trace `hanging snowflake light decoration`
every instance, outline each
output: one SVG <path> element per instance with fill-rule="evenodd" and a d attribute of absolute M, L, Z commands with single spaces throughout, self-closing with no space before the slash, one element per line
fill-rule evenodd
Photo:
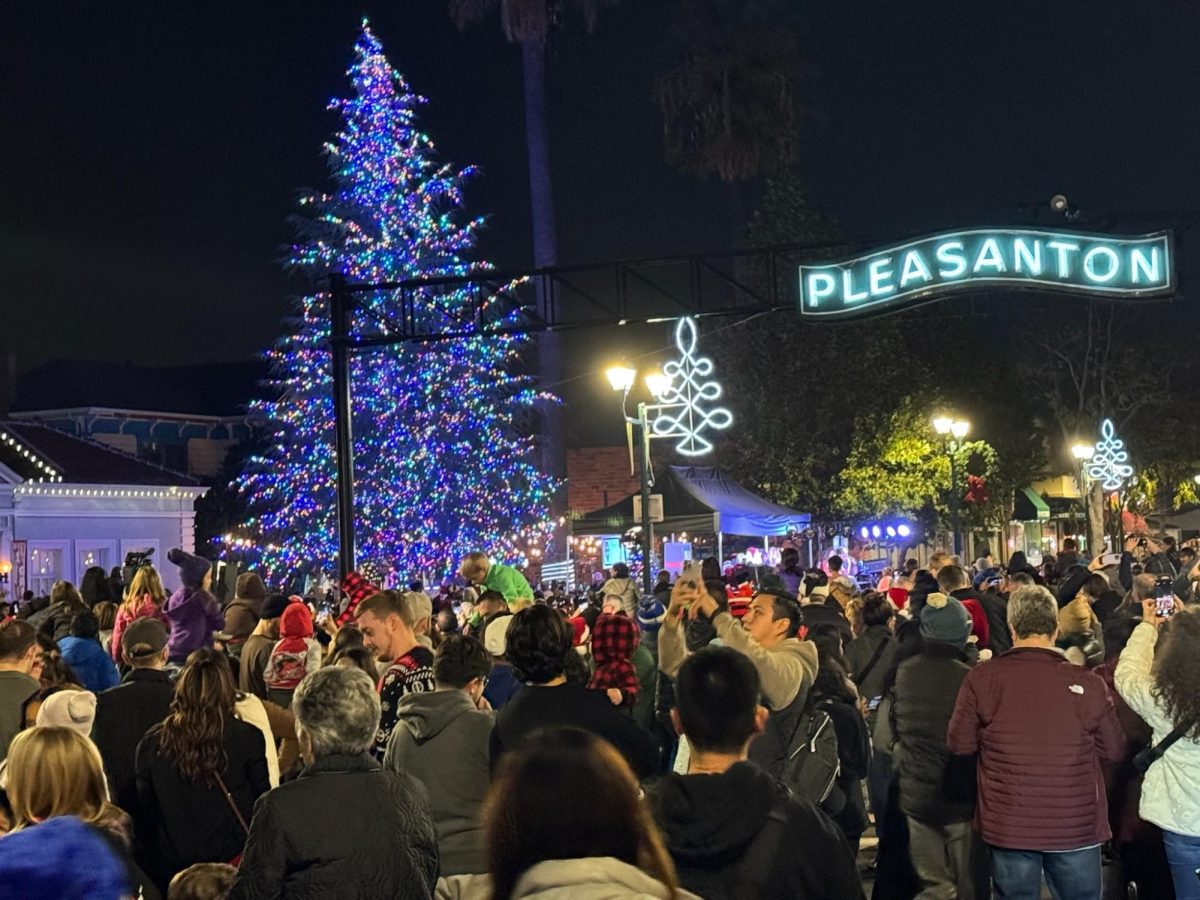
<path fill-rule="evenodd" d="M 675 332 L 676 345 L 680 353 L 679 359 L 666 364 L 663 369 L 667 384 L 655 408 L 658 413 L 650 426 L 654 437 L 680 438 L 674 448 L 684 456 L 701 456 L 711 451 L 714 445 L 701 433 L 709 429 L 721 430 L 729 427 L 733 420 L 731 412 L 724 407 L 704 408 L 721 397 L 722 389 L 716 380 L 703 380 L 712 374 L 714 367 L 712 359 L 696 355 L 698 336 L 695 320 L 689 316 L 680 319 Z"/>
<path fill-rule="evenodd" d="M 1128 464 L 1129 455 L 1125 449 L 1123 440 L 1116 437 L 1114 424 L 1111 419 L 1105 419 L 1101 425 L 1101 439 L 1095 446 L 1094 453 L 1089 462 L 1087 473 L 1091 480 L 1100 482 L 1105 491 L 1119 491 L 1133 474 L 1133 467 Z"/>

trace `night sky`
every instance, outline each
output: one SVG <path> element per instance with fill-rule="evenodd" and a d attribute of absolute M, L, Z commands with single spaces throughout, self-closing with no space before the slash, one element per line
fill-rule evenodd
<path fill-rule="evenodd" d="M 471 210 L 491 215 L 482 251 L 502 267 L 530 263 L 519 51 L 504 42 L 496 21 L 460 34 L 436 0 L 356 4 L 311 0 L 143 2 L 44 0 L 7 6 L 0 48 L 5 167 L 0 189 L 0 259 L 4 349 L 17 351 L 22 369 L 60 356 L 160 364 L 245 359 L 275 339 L 292 290 L 278 265 L 300 188 L 325 183 L 321 145 L 337 124 L 324 103 L 348 89 L 344 76 L 361 13 L 368 14 L 392 61 L 429 101 L 422 122 L 449 160 L 482 165 L 483 174 L 467 192 Z M 859 240 L 885 239 L 953 226 L 1009 223 L 1027 215 L 1019 209 L 1060 192 L 1098 218 L 1200 210 L 1200 180 L 1193 175 L 1200 146 L 1200 19 L 1193 4 L 1158 0 L 1147 3 L 886 3 L 850 0 L 811 5 L 802 39 L 806 66 L 802 160 L 815 202 Z M 585 35 L 574 19 L 555 39 L 552 58 L 551 113 L 561 260 L 571 262 L 722 249 L 733 231 L 722 185 L 691 180 L 665 167 L 650 83 L 668 65 L 670 3 L 627 0 L 605 11 L 596 34 Z M 575 368 L 599 364 L 585 343 Z"/>

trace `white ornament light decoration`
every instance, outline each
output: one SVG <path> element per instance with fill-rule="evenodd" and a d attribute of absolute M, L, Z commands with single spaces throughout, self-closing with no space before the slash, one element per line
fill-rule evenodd
<path fill-rule="evenodd" d="M 1105 491 L 1119 491 L 1134 472 L 1133 467 L 1128 464 L 1129 457 L 1122 440 L 1116 437 L 1114 424 L 1111 419 L 1104 419 L 1101 426 L 1101 439 L 1095 446 L 1095 451 L 1088 464 L 1087 473 L 1091 480 L 1100 482 Z"/>
<path fill-rule="evenodd" d="M 713 373 L 714 365 L 711 358 L 696 355 L 698 336 L 695 320 L 689 316 L 679 320 L 675 333 L 676 345 L 681 355 L 678 360 L 667 363 L 662 369 L 668 383 L 654 408 L 658 413 L 650 425 L 654 437 L 679 438 L 674 448 L 683 456 L 700 456 L 712 451 L 713 445 L 702 433 L 708 429 L 721 430 L 729 427 L 733 420 L 731 412 L 723 407 L 705 408 L 722 395 L 721 385 L 715 380 L 703 380 Z"/>

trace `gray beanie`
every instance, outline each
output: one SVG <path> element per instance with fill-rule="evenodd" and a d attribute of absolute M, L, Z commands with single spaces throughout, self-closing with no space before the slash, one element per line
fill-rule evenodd
<path fill-rule="evenodd" d="M 925 605 L 920 611 L 920 634 L 927 640 L 939 641 L 964 647 L 971 633 L 972 624 L 970 615 L 962 603 L 957 599 L 942 593 L 932 593 L 927 596 Z"/>

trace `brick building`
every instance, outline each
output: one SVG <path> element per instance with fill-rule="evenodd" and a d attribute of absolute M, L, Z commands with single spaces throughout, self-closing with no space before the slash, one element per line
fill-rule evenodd
<path fill-rule="evenodd" d="M 630 474 L 629 454 L 626 446 L 580 448 L 568 450 L 568 508 L 572 516 L 581 515 L 605 507 L 638 491 L 640 487 L 639 477 Z"/>

